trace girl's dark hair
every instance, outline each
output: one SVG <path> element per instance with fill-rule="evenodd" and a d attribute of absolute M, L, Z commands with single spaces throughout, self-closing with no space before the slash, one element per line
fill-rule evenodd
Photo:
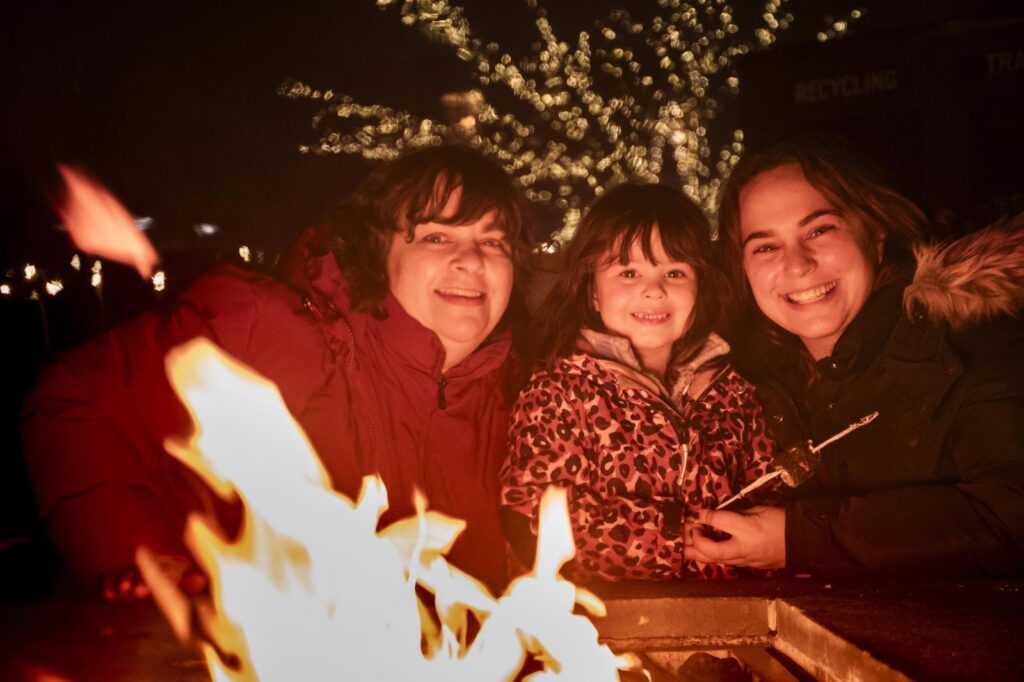
<path fill-rule="evenodd" d="M 457 225 L 472 223 L 492 211 L 496 212 L 496 226 L 504 231 L 510 244 L 515 271 L 511 308 L 517 308 L 530 246 L 525 221 L 524 199 L 502 167 L 476 150 L 460 144 L 415 149 L 388 163 L 377 166 L 341 206 L 330 226 L 333 252 L 348 286 L 352 308 L 383 318 L 382 302 L 391 288 L 387 268 L 387 256 L 394 234 L 404 232 L 410 241 L 416 225 L 429 222 Z M 461 189 L 459 205 L 453 215 L 441 218 L 451 193 Z"/>
<path fill-rule="evenodd" d="M 622 184 L 612 189 L 596 201 L 583 218 L 566 252 L 563 267 L 538 313 L 538 342 L 533 355 L 550 366 L 559 357 L 571 353 L 583 327 L 607 332 L 599 314 L 591 307 L 595 272 L 615 262 L 627 264 L 632 244 L 639 243 L 647 260 L 656 263 L 652 247 L 653 236 L 657 230 L 665 251 L 672 259 L 690 264 L 696 273 L 698 293 L 689 328 L 675 344 L 673 356 L 687 358 L 697 352 L 717 323 L 726 281 L 713 259 L 709 222 L 700 209 L 679 190 L 663 185 Z"/>
<path fill-rule="evenodd" d="M 792 164 L 798 165 L 807 181 L 843 214 L 858 217 L 867 229 L 884 239 L 883 259 L 874 283 L 875 290 L 894 281 L 913 264 L 913 246 L 921 237 L 926 221 L 924 213 L 912 202 L 883 182 L 878 172 L 843 142 L 833 138 L 806 136 L 778 142 L 761 151 L 745 155 L 733 170 L 721 191 L 718 218 L 723 267 L 736 297 L 736 311 L 730 317 L 747 326 L 747 330 L 732 329 L 734 334 L 748 334 L 750 324 L 766 334 L 768 343 L 802 357 L 802 370 L 808 373 L 813 362 L 799 339 L 771 322 L 756 305 L 743 268 L 742 235 L 740 220 L 740 195 L 748 184 L 763 173 Z"/>

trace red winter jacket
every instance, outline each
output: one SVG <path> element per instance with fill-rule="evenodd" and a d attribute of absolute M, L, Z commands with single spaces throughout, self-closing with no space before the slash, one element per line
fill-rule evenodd
<path fill-rule="evenodd" d="M 507 398 L 509 345 L 507 336 L 486 345 L 443 375 L 444 350 L 437 336 L 409 316 L 391 295 L 385 301 L 386 320 L 349 310 L 344 283 L 331 254 L 312 255 L 307 251 L 288 284 L 229 266 L 205 275 L 181 297 L 169 314 L 148 313 L 68 353 L 46 371 L 26 406 L 23 443 L 40 510 L 58 548 L 84 578 L 133 565 L 135 547 L 143 542 L 159 552 L 184 554 L 180 540 L 186 515 L 196 509 L 215 510 L 227 526 L 237 523 L 238 511 L 217 500 L 198 478 L 163 450 L 164 438 L 190 429 L 184 409 L 168 385 L 163 364 L 167 350 L 191 338 L 203 335 L 275 382 L 291 412 L 305 430 L 338 490 L 355 497 L 364 474 L 380 473 L 388 489 L 390 508 L 381 525 L 413 513 L 413 490 L 423 491 L 430 507 L 469 522 L 449 556 L 453 563 L 495 587 L 503 583 L 505 547 L 498 520 L 499 475 L 511 403 Z"/>

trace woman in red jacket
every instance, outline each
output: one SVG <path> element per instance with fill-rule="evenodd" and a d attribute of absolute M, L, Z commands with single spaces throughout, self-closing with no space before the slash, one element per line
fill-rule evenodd
<path fill-rule="evenodd" d="M 496 588 L 504 581 L 504 543 L 498 521 L 498 477 L 514 385 L 508 327 L 516 272 L 527 251 L 520 196 L 503 170 L 471 148 L 441 147 L 412 152 L 376 169 L 342 207 L 331 229 L 306 234 L 282 281 L 232 267 L 219 268 L 199 279 L 166 314 L 148 313 L 68 353 L 46 372 L 27 404 L 22 442 L 41 514 L 56 545 L 75 573 L 89 584 L 104 576 L 108 599 L 145 595 L 131 574 L 136 546 L 148 545 L 174 574 L 189 577 L 191 562 L 181 542 L 184 519 L 193 510 L 216 514 L 227 528 L 237 523 L 238 510 L 218 500 L 193 474 L 164 451 L 164 440 L 190 429 L 184 409 L 169 387 L 163 366 L 166 351 L 196 336 L 205 336 L 277 384 L 289 409 L 308 435 L 338 491 L 354 497 L 364 474 L 380 474 L 389 491 L 390 509 L 381 524 L 412 514 L 414 490 L 424 493 L 431 508 L 469 522 L 449 555 L 452 562 Z"/>

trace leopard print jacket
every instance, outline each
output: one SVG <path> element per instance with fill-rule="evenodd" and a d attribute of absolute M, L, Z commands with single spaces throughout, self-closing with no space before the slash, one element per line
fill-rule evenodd
<path fill-rule="evenodd" d="M 639 365 L 629 357 L 612 359 L 595 354 L 591 345 L 588 352 L 579 352 L 561 359 L 554 369 L 536 372 L 518 398 L 512 414 L 509 445 L 502 473 L 502 505 L 531 519 L 535 533 L 539 500 L 546 486 L 557 485 L 567 489 L 577 552 L 567 571 L 573 579 L 669 579 L 687 576 L 710 578 L 734 577 L 737 569 L 683 560 L 682 517 L 701 507 L 711 509 L 772 468 L 775 445 L 767 433 L 764 417 L 751 385 L 727 365 L 719 368 L 695 400 L 685 392 L 668 391 L 649 375 L 638 375 Z"/>

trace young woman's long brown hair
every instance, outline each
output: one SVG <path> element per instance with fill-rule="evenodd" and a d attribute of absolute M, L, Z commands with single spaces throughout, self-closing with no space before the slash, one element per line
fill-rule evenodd
<path fill-rule="evenodd" d="M 878 173 L 850 148 L 836 139 L 808 136 L 779 142 L 761 151 L 746 155 L 735 167 L 721 192 L 718 216 L 723 267 L 736 298 L 729 316 L 733 322 L 732 335 L 761 331 L 758 342 L 766 342 L 789 357 L 800 357 L 799 368 L 807 382 L 812 380 L 813 361 L 799 339 L 769 320 L 758 308 L 743 269 L 742 230 L 740 219 L 740 197 L 745 187 L 759 175 L 783 166 L 797 164 L 808 182 L 842 213 L 859 218 L 867 229 L 884 238 L 883 258 L 874 283 L 875 290 L 892 282 L 912 267 L 914 244 L 920 240 L 926 221 L 925 215 L 916 205 L 883 182 Z M 766 357 L 771 357 L 774 351 L 768 349 Z"/>
<path fill-rule="evenodd" d="M 638 243 L 646 257 L 653 263 L 652 238 L 657 229 L 666 253 L 674 259 L 691 265 L 696 273 L 698 293 L 689 328 L 675 345 L 674 356 L 688 357 L 697 351 L 717 323 L 726 280 L 714 262 L 709 222 L 700 209 L 679 190 L 663 185 L 624 184 L 613 188 L 595 202 L 582 220 L 567 250 L 563 267 L 552 289 L 538 312 L 536 358 L 547 364 L 572 352 L 583 327 L 606 332 L 600 316 L 592 307 L 595 272 L 616 262 L 626 265 L 632 244 Z"/>

